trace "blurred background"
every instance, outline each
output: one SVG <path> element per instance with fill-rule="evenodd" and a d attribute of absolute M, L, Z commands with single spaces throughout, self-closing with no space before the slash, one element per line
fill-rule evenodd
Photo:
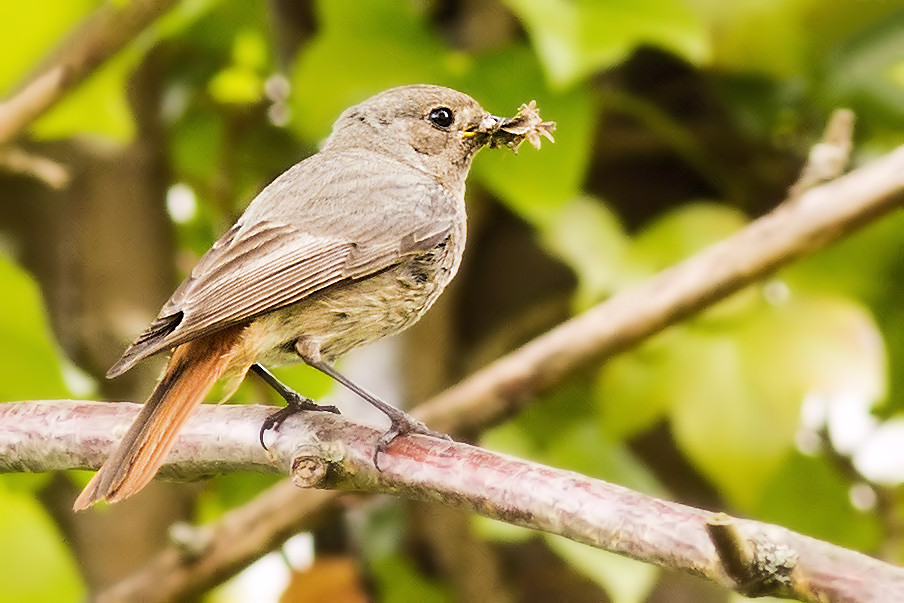
<path fill-rule="evenodd" d="M 341 366 L 386 398 L 410 407 L 573 315 L 739 229 L 783 200 L 834 108 L 849 107 L 857 116 L 854 164 L 865 163 L 904 141 L 904 8 L 889 0 L 634 0 L 320 0 L 181 0 L 150 25 L 0 155 L 0 401 L 60 398 L 144 400 L 161 368 L 161 359 L 149 360 L 115 382 L 101 377 L 130 340 L 151 320 L 181 278 L 266 183 L 317 148 L 341 110 L 391 85 L 441 83 L 465 91 L 497 115 L 513 115 L 520 105 L 536 98 L 544 118 L 558 121 L 555 145 L 480 153 L 468 181 L 469 245 L 460 275 L 432 311 L 410 333 L 347 357 Z M 897 213 L 565 384 L 506 422 L 466 436 L 483 445 L 604 479 L 650 494 L 771 522 L 891 561 L 904 562 L 904 215 Z M 339 512 L 205 597 L 205 601 L 231 601 L 728 601 L 740 598 L 697 580 L 566 541 L 419 502 L 349 496 Z M 89 472 L 0 476 L 0 601 L 77 601 L 135 570 L 166 542 L 174 521 L 210 522 L 275 482 L 277 476 L 227 475 L 192 484 L 157 483 L 129 502 L 73 517 L 70 507 Z M 66 50 L 65 39 L 83 34 L 96 10 L 126 9 L 137 1 L 29 0 L 0 9 L 0 90 L 6 97 Z M 278 372 L 304 394 L 325 400 L 339 395 L 328 380 L 303 367 Z M 277 401 L 252 377 L 234 399 L 241 402 Z M 362 417 L 359 401 L 342 395 L 343 413 Z"/>

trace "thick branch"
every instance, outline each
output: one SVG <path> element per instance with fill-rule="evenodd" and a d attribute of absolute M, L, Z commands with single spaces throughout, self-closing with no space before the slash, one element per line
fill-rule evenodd
<path fill-rule="evenodd" d="M 263 406 L 203 406 L 182 433 L 165 472 L 186 477 L 238 469 L 287 471 L 298 487 L 394 494 L 476 512 L 489 517 L 554 534 L 651 563 L 685 571 L 748 594 L 792 597 L 807 601 L 848 600 L 853 601 L 904 600 L 904 569 L 771 525 L 729 517 L 649 497 L 615 485 L 463 444 L 418 436 L 397 439 L 380 459 L 380 471 L 373 465 L 372 450 L 382 432 L 328 413 L 309 413 L 288 420 L 275 435 L 268 454 L 256 442 L 259 425 L 272 409 Z M 137 413 L 138 405 L 67 401 L 0 404 L 0 470 L 23 470 L 26 458 L 31 469 L 41 471 L 99 463 Z M 272 540 L 288 537 L 292 532 L 270 532 L 282 509 L 271 504 L 270 513 L 247 517 L 247 508 L 229 514 L 215 530 L 198 529 L 185 540 L 191 544 L 169 551 L 149 569 L 105 594 L 104 600 L 130 600 L 163 601 L 181 598 L 198 585 L 195 572 L 235 561 L 234 539 L 249 540 L 243 527 Z M 280 486 L 267 499 L 295 505 L 296 498 Z M 315 492 L 305 507 L 310 513 L 335 494 Z"/>
<path fill-rule="evenodd" d="M 135 39 L 138 34 L 176 4 L 176 0 L 132 0 L 126 3 L 116 2 L 109 3 L 94 13 L 64 41 L 36 71 L 33 77 L 13 96 L 0 104 L 0 144 L 10 141 L 32 122 L 46 112 L 70 90 L 76 86 L 113 55 Z"/>

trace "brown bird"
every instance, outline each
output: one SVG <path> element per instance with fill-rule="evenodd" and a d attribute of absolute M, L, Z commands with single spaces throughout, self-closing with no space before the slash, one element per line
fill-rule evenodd
<path fill-rule="evenodd" d="M 277 381 L 262 365 L 305 363 L 327 374 L 384 412 L 392 425 L 379 441 L 373 458 L 397 436 L 413 432 L 446 438 L 348 380 L 333 368 L 332 361 L 348 351 L 410 327 L 431 306 L 458 270 L 467 234 L 463 188 L 474 154 L 485 145 L 517 147 L 525 137 L 538 147 L 540 133 L 549 137 L 554 124 L 540 121 L 533 104 L 524 107 L 516 118 L 505 120 L 490 115 L 466 94 L 437 86 L 419 85 L 390 89 L 342 112 L 320 152 L 297 164 L 277 178 L 255 198 L 235 225 L 207 252 L 161 310 L 156 320 L 139 336 L 107 374 L 111 379 L 125 372 L 143 358 L 175 347 L 165 372 L 122 441 L 77 499 L 73 507 L 79 511 L 101 500 L 117 502 L 139 491 L 154 477 L 181 428 L 219 379 L 224 379 L 230 396 L 251 368 L 284 397 L 289 405 L 266 420 L 260 435 L 300 409 L 339 412 L 333 407 L 320 406 Z"/>

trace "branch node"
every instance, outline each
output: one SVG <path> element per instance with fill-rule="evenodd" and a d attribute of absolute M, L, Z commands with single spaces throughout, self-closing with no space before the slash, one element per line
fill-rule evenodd
<path fill-rule="evenodd" d="M 811 148 L 808 158 L 799 178 L 789 191 L 789 197 L 796 198 L 813 187 L 841 176 L 849 162 L 852 145 L 853 130 L 855 119 L 854 113 L 848 109 L 838 109 L 831 116 L 821 141 Z"/>
<path fill-rule="evenodd" d="M 706 529 L 727 574 L 735 583 L 735 590 L 744 596 L 755 597 L 793 593 L 793 572 L 798 560 L 798 554 L 786 545 L 769 542 L 750 542 L 743 537 L 734 518 L 723 513 L 717 513 L 707 522 Z"/>
<path fill-rule="evenodd" d="M 291 463 L 291 478 L 295 486 L 303 488 L 323 487 L 325 479 L 332 464 L 343 460 L 344 453 L 340 442 L 318 445 L 304 445 L 299 447 Z"/>

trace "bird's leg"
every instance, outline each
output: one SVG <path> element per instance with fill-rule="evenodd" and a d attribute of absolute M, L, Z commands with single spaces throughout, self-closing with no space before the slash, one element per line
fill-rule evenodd
<path fill-rule="evenodd" d="M 391 421 L 390 429 L 383 434 L 378 441 L 374 451 L 373 458 L 375 466 L 379 469 L 377 458 L 379 453 L 384 451 L 391 442 L 399 436 L 411 433 L 420 434 L 447 440 L 451 440 L 450 436 L 430 429 L 426 425 L 399 409 L 381 400 L 377 397 L 348 379 L 328 363 L 320 358 L 305 358 L 306 363 L 329 376 L 365 400 L 385 414 Z"/>
<path fill-rule="evenodd" d="M 340 414 L 338 408 L 332 405 L 318 405 L 312 400 L 296 392 L 280 381 L 268 370 L 260 364 L 256 363 L 250 367 L 261 379 L 275 390 L 286 401 L 287 406 L 270 415 L 264 420 L 259 435 L 261 444 L 266 450 L 267 447 L 264 442 L 264 433 L 271 429 L 277 430 L 287 418 L 302 411 L 322 411 Z"/>

